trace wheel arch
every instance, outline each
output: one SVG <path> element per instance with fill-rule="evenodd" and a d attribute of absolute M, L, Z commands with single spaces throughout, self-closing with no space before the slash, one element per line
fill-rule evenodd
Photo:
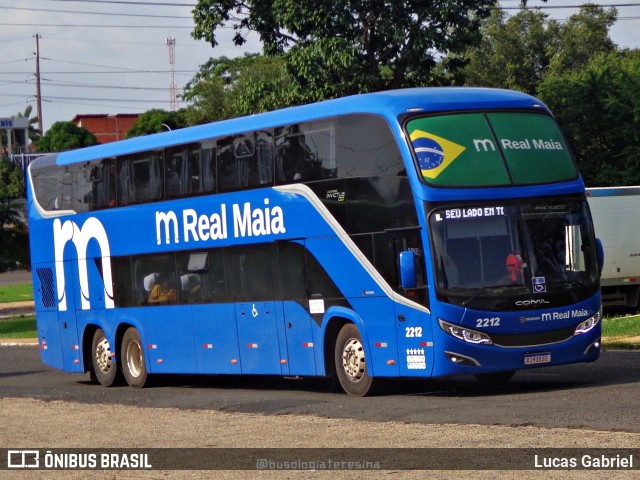
<path fill-rule="evenodd" d="M 133 327 L 137 330 L 142 338 L 143 334 L 138 323 L 134 319 L 125 318 L 119 322 L 115 329 L 107 327 L 100 320 L 96 319 L 86 324 L 82 337 L 82 356 L 84 372 L 91 371 L 92 367 L 92 341 L 96 330 L 102 329 L 110 340 L 114 340 L 113 351 L 116 355 L 117 363 L 119 366 L 119 351 L 124 333 L 128 328 Z"/>
<path fill-rule="evenodd" d="M 345 308 L 338 307 L 329 309 L 323 319 L 323 359 L 326 376 L 335 377 L 337 376 L 334 353 L 336 340 L 340 331 L 344 325 L 349 324 L 355 325 L 359 332 L 364 346 L 366 358 L 371 359 L 371 352 L 367 333 L 363 322 L 360 316 L 353 311 Z M 368 363 L 369 373 L 372 377 L 375 376 L 372 363 Z"/>

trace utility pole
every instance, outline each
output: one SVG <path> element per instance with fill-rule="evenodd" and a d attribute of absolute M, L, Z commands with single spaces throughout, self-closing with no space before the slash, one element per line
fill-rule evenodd
<path fill-rule="evenodd" d="M 41 135 L 44 135 L 43 126 L 42 109 L 41 86 L 40 64 L 39 41 L 41 37 L 37 32 L 34 36 L 36 40 L 36 97 L 37 105 L 38 127 Z"/>

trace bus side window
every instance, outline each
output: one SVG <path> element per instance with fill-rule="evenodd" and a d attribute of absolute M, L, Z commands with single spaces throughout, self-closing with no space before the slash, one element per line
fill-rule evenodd
<path fill-rule="evenodd" d="M 218 173 L 219 191 L 222 192 L 236 190 L 238 187 L 238 174 L 237 159 L 235 155 L 234 144 L 234 137 L 229 137 L 218 140 L 217 145 Z"/>
<path fill-rule="evenodd" d="M 211 141 L 202 144 L 201 152 L 199 157 L 200 163 L 198 182 L 198 188 L 194 190 L 201 193 L 214 193 L 216 190 L 216 155 L 215 142 Z"/>
<path fill-rule="evenodd" d="M 137 305 L 135 290 L 133 287 L 131 260 L 129 256 L 116 258 L 112 257 L 113 285 L 114 299 L 115 305 L 119 307 L 129 307 Z"/>
<path fill-rule="evenodd" d="M 276 257 L 275 244 L 264 244 L 245 247 L 230 248 L 225 251 L 225 270 L 233 281 L 234 301 L 271 301 L 276 299 L 275 294 L 274 261 Z"/>
<path fill-rule="evenodd" d="M 177 303 L 176 275 L 175 264 L 175 258 L 173 254 L 154 254 L 152 255 L 143 255 L 132 258 L 133 280 L 136 300 L 135 301 L 136 305 L 147 305 L 151 304 L 151 297 L 156 287 L 161 287 L 161 291 L 163 295 L 162 303 Z"/>
<path fill-rule="evenodd" d="M 280 269 L 281 282 L 284 300 L 299 300 L 308 299 L 310 294 L 310 288 L 309 281 L 311 280 L 307 274 L 305 264 L 305 250 L 303 246 L 295 243 L 286 242 L 278 243 L 278 253 Z"/>
<path fill-rule="evenodd" d="M 196 252 L 180 253 L 177 258 L 181 303 L 199 304 L 204 303 L 222 303 L 227 301 L 227 297 L 223 256 L 223 249 L 214 249 L 204 252 Z"/>
<path fill-rule="evenodd" d="M 117 174 L 118 178 L 118 205 L 124 205 L 142 203 L 158 200 L 162 198 L 162 156 L 161 152 L 155 151 L 150 151 L 142 154 L 138 154 L 119 158 Z"/>
<path fill-rule="evenodd" d="M 89 181 L 91 185 L 91 202 L 90 209 L 93 210 L 116 206 L 116 169 L 114 159 L 104 159 L 91 164 L 89 175 Z"/>
<path fill-rule="evenodd" d="M 308 122 L 275 129 L 276 141 L 276 172 L 278 184 L 301 182 L 334 178 L 336 174 L 336 158 L 335 125 L 333 120 Z"/>
<path fill-rule="evenodd" d="M 228 191 L 242 189 L 255 188 L 272 185 L 273 181 L 273 150 L 272 133 L 268 131 L 257 131 L 225 138 L 218 141 L 218 166 L 220 186 L 220 191 Z"/>

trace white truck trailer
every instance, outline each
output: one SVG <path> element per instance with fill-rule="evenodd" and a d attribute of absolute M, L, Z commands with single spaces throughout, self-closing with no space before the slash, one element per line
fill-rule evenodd
<path fill-rule="evenodd" d="M 620 187 L 587 188 L 587 196 L 594 223 L 596 237 L 601 240 L 604 250 L 604 265 L 601 280 L 603 306 L 638 310 L 640 306 L 640 186 Z"/>

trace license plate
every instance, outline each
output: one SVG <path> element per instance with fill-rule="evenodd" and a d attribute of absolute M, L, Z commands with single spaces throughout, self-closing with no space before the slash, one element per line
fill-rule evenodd
<path fill-rule="evenodd" d="M 545 352 L 547 353 L 526 354 L 524 357 L 524 365 L 533 365 L 549 363 L 551 362 L 551 353 Z"/>

